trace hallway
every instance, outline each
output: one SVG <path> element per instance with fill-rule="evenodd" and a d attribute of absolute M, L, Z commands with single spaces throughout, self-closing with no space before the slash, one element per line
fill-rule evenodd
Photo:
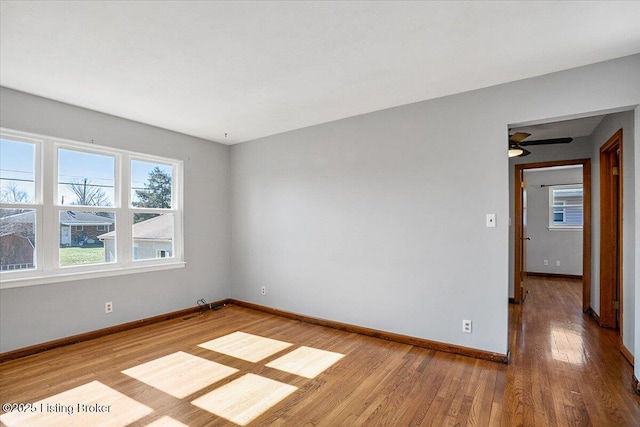
<path fill-rule="evenodd" d="M 582 286 L 580 280 L 575 280 L 528 276 L 529 293 L 523 306 L 510 304 L 510 364 L 506 374 L 501 425 L 591 425 L 595 426 L 624 425 L 638 425 L 640 421 L 640 396 L 634 394 L 632 386 L 632 368 L 619 350 L 619 335 L 617 331 L 600 328 L 591 316 L 581 311 Z"/>

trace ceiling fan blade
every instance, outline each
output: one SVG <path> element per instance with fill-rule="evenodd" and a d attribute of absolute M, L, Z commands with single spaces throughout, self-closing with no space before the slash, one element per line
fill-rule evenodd
<path fill-rule="evenodd" d="M 565 138 L 557 138 L 538 140 L 524 141 L 519 144 L 522 146 L 544 145 L 557 144 L 561 144 L 570 143 L 573 139 L 574 138 L 567 137 Z"/>
<path fill-rule="evenodd" d="M 520 147 L 523 151 L 523 153 L 519 156 L 517 157 L 523 157 L 528 155 L 532 153 L 531 152 L 521 147 Z"/>
<path fill-rule="evenodd" d="M 523 132 L 518 132 L 511 135 L 509 137 L 509 142 L 512 143 L 519 143 L 523 140 L 531 135 L 531 134 Z"/>

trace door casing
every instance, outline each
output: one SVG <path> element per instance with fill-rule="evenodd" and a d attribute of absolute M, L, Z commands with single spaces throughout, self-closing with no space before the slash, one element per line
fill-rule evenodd
<path fill-rule="evenodd" d="M 622 329 L 622 238 L 622 195 L 623 190 L 622 173 L 622 128 L 610 137 L 600 149 L 600 223 L 601 227 L 600 238 L 600 325 L 604 327 Z M 617 178 L 612 171 L 615 165 L 619 168 Z M 618 301 L 619 313 L 613 306 L 614 301 Z"/>
<path fill-rule="evenodd" d="M 515 165 L 515 190 L 514 199 L 515 205 L 514 214 L 515 218 L 514 225 L 514 297 L 515 303 L 523 303 L 525 296 L 520 285 L 520 278 L 527 273 L 522 270 L 524 252 L 521 246 L 527 236 L 522 236 L 523 208 L 522 191 L 524 170 L 562 166 L 581 165 L 583 174 L 583 243 L 582 300 L 582 308 L 584 312 L 590 310 L 591 288 L 591 159 L 578 159 L 573 160 L 541 162 Z"/>

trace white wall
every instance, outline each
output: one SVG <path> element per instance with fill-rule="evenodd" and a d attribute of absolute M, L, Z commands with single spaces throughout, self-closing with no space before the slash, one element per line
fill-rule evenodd
<path fill-rule="evenodd" d="M 635 293 L 638 292 L 636 284 L 640 283 L 640 274 L 635 259 L 638 244 L 640 240 L 636 240 L 635 231 L 636 212 L 635 208 L 636 194 L 640 189 L 635 180 L 635 138 L 634 111 L 627 112 L 610 115 L 605 118 L 594 131 L 591 137 L 593 142 L 592 165 L 592 223 L 598 225 L 594 229 L 592 244 L 592 275 L 591 306 L 596 313 L 600 314 L 600 165 L 600 149 L 618 129 L 623 129 L 622 153 L 623 157 L 622 174 L 623 190 L 623 275 L 622 279 L 623 287 L 622 313 L 623 319 L 623 328 L 622 333 L 624 345 L 633 353 L 635 347 L 634 338 L 635 313 L 640 311 L 635 304 Z"/>
<path fill-rule="evenodd" d="M 1 87 L 0 98 L 0 125 L 9 128 L 80 141 L 93 141 L 97 144 L 183 160 L 184 164 L 184 238 L 186 267 L 181 269 L 27 287 L 0 290 L 0 352 L 7 351 L 106 327 L 195 306 L 197 299 L 217 300 L 229 297 L 230 267 L 229 195 L 228 174 L 229 150 L 226 146 L 18 92 Z M 106 301 L 113 301 L 114 311 L 108 315 L 103 312 Z"/>
<path fill-rule="evenodd" d="M 526 262 L 527 272 L 582 276 L 583 234 L 581 229 L 571 229 L 549 230 L 549 185 L 556 185 L 582 183 L 582 167 L 546 170 L 533 169 L 526 172 L 527 200 L 527 235 L 531 240 L 527 242 Z M 560 261 L 560 266 L 556 266 L 556 261 Z M 548 265 L 543 265 L 546 259 Z"/>
<path fill-rule="evenodd" d="M 307 128 L 231 147 L 232 223 L 232 293 L 235 298 L 313 316 L 504 354 L 507 350 L 507 308 L 509 260 L 509 164 L 506 154 L 507 124 L 597 112 L 640 103 L 640 54 L 630 57 L 453 96 L 422 102 Z M 461 333 L 461 320 L 470 318 L 474 323 L 474 334 Z M 497 213 L 497 228 L 485 228 L 485 214 Z M 259 287 L 267 286 L 267 296 L 260 296 Z"/>

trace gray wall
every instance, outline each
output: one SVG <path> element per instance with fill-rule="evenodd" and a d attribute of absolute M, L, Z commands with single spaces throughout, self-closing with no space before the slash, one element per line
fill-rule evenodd
<path fill-rule="evenodd" d="M 0 290 L 0 352 L 6 351 L 194 306 L 200 297 L 210 301 L 226 298 L 230 295 L 230 235 L 228 166 L 230 149 L 226 146 L 18 92 L 1 87 L 0 98 L 0 123 L 3 127 L 80 141 L 93 141 L 97 144 L 183 160 L 184 164 L 184 236 L 186 268 L 179 269 L 26 287 Z M 108 315 L 103 312 L 106 301 L 113 301 L 114 311 Z"/>
<path fill-rule="evenodd" d="M 527 272 L 575 275 L 582 276 L 582 258 L 583 234 L 581 229 L 549 230 L 549 185 L 582 183 L 582 167 L 568 169 L 539 170 L 533 169 L 526 172 L 527 204 L 527 236 L 531 238 L 527 243 L 526 262 Z M 560 266 L 556 266 L 556 261 L 560 261 Z M 544 266 L 544 260 L 547 260 L 548 264 Z"/>
<path fill-rule="evenodd" d="M 422 102 L 307 128 L 231 147 L 232 223 L 232 293 L 235 298 L 313 316 L 500 353 L 507 353 L 507 296 L 509 292 L 509 172 L 511 166 L 506 155 L 507 124 L 575 116 L 639 104 L 640 100 L 640 54 L 630 57 L 448 97 Z M 470 318 L 474 323 L 474 334 L 461 333 L 461 320 Z M 485 228 L 485 214 L 497 213 L 497 228 Z M 267 295 L 260 296 L 260 286 L 267 286 Z"/>
<path fill-rule="evenodd" d="M 622 151 L 623 155 L 623 249 L 623 278 L 623 299 L 622 304 L 623 326 L 622 335 L 624 344 L 632 353 L 638 343 L 634 344 L 634 328 L 635 314 L 639 308 L 634 303 L 640 277 L 636 260 L 637 247 L 640 242 L 634 235 L 636 231 L 635 225 L 636 217 L 635 202 L 640 186 L 635 179 L 635 139 L 637 135 L 634 124 L 634 111 L 606 116 L 591 136 L 593 143 L 592 166 L 592 223 L 597 225 L 594 229 L 592 244 L 592 279 L 591 306 L 596 313 L 600 313 L 600 206 L 600 148 L 618 129 L 623 129 Z"/>

